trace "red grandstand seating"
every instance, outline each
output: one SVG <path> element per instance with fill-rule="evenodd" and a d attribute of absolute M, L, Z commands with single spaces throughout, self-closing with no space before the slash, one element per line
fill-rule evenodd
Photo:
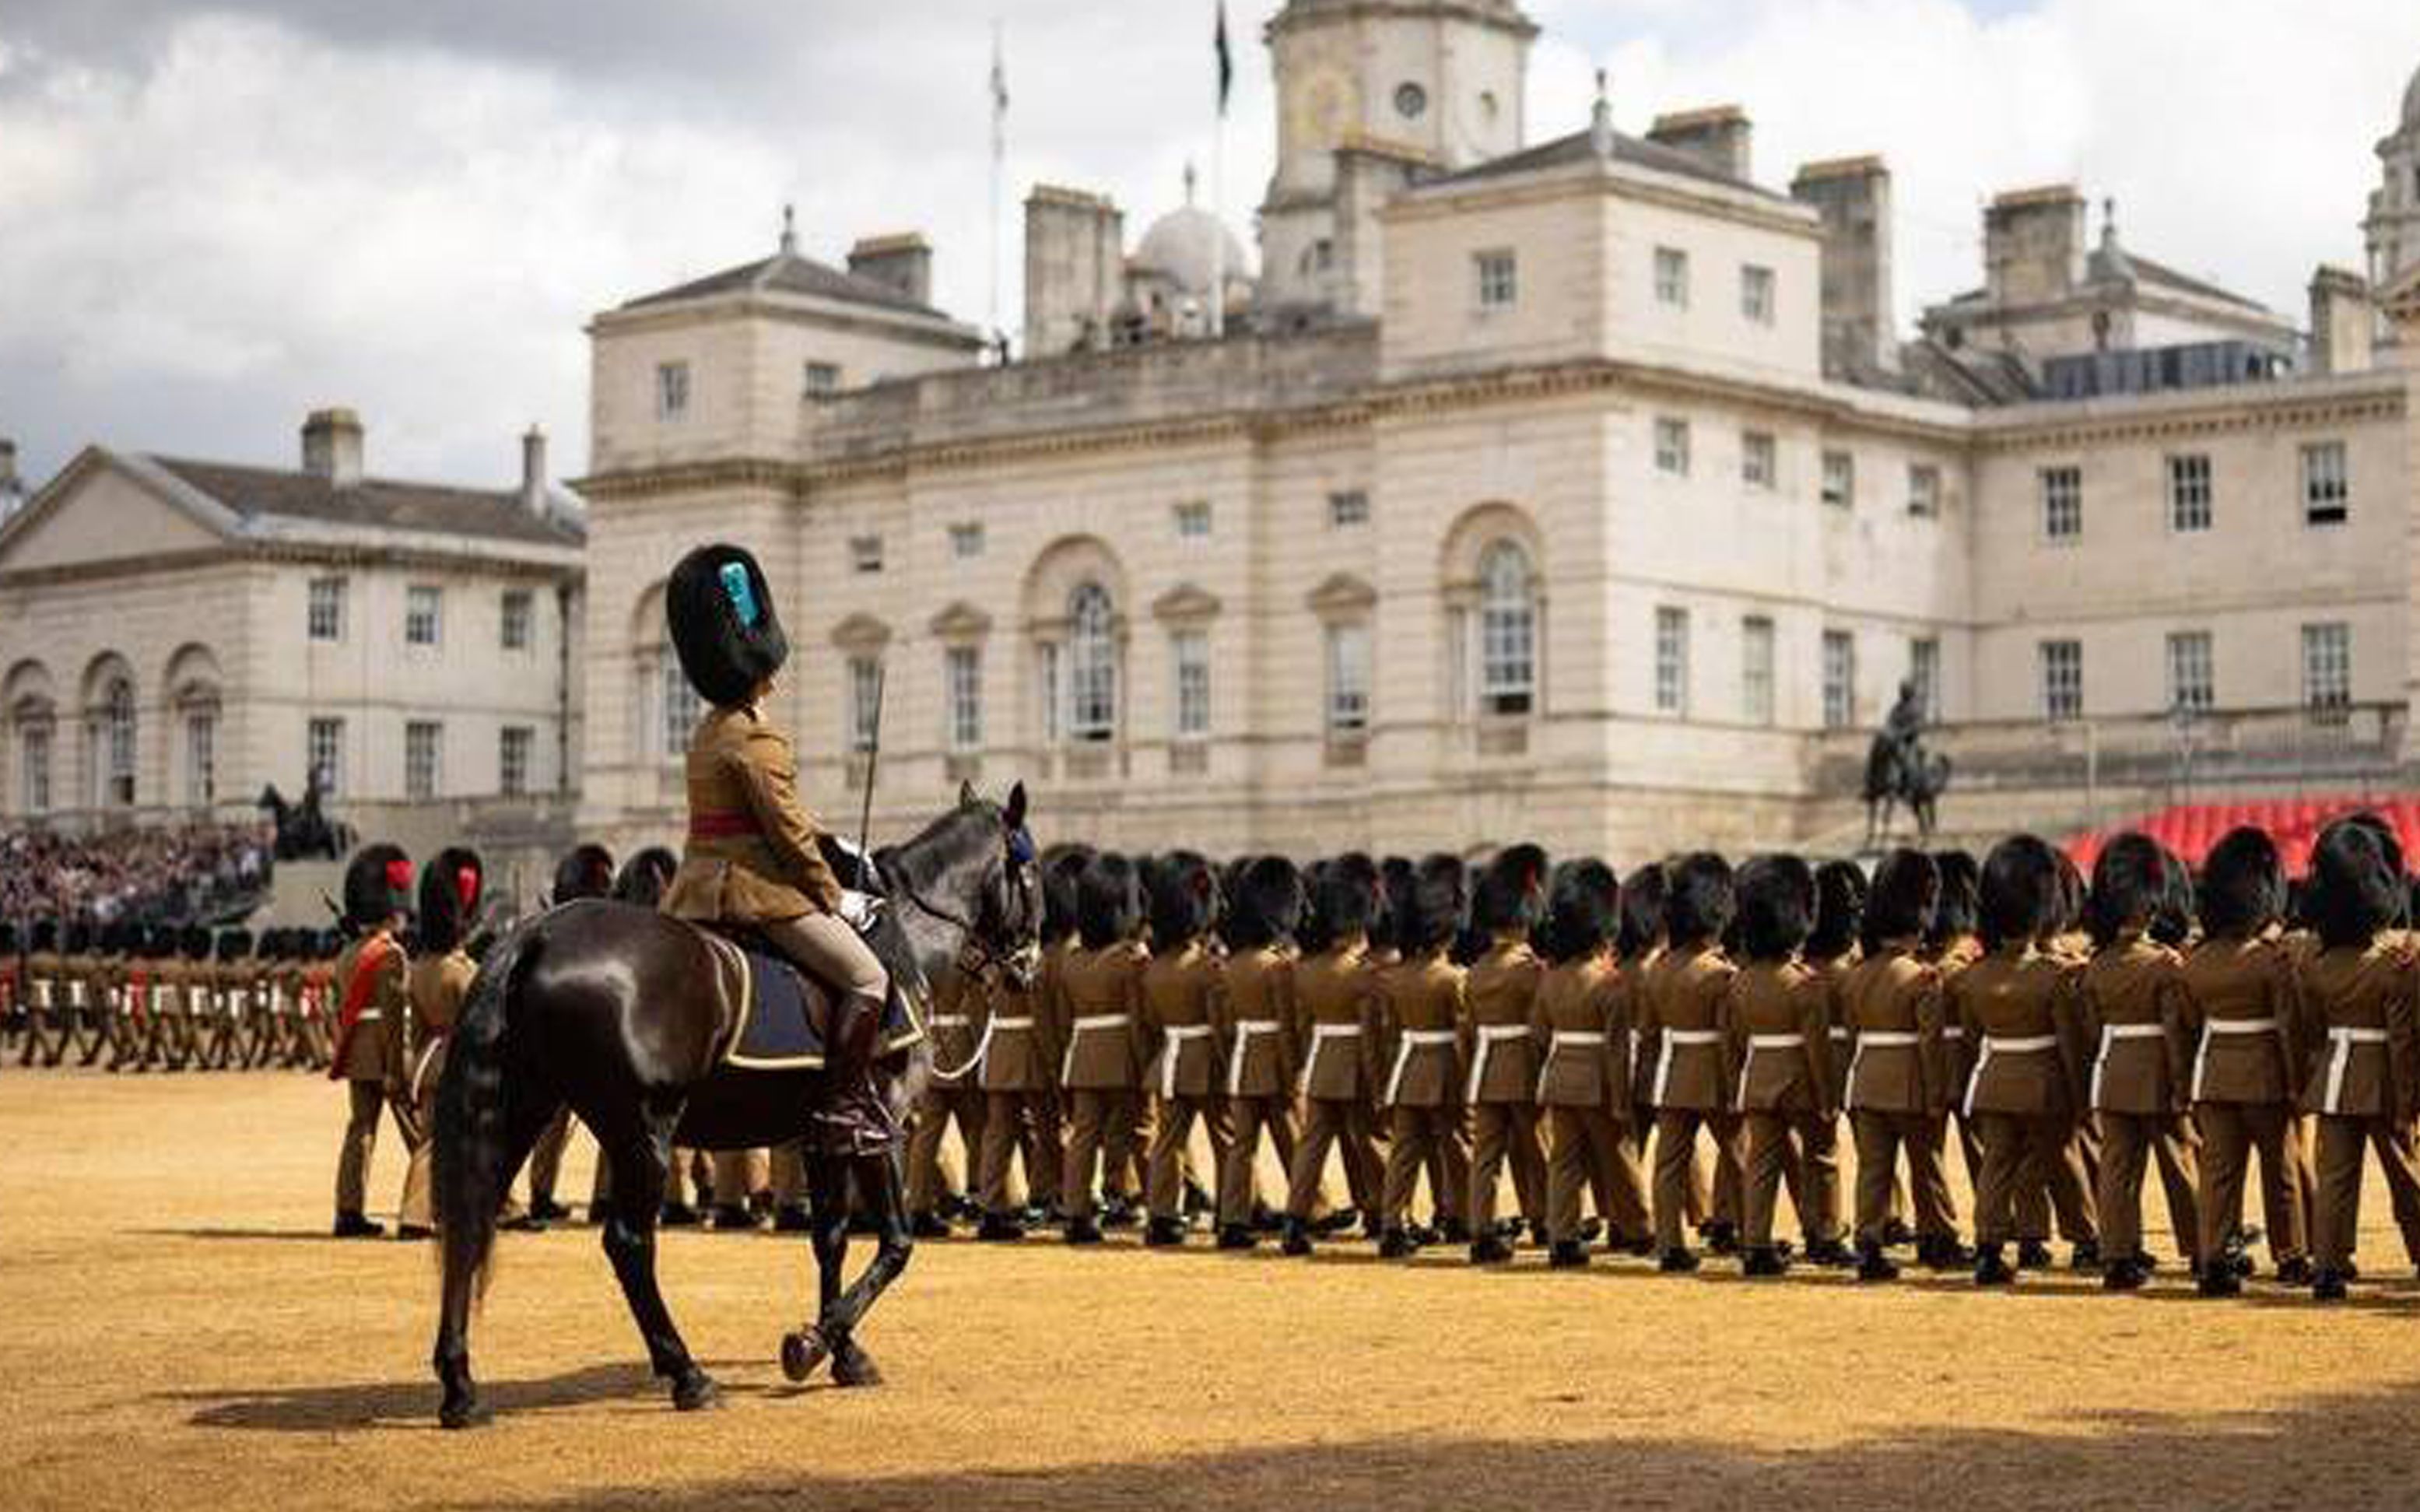
<path fill-rule="evenodd" d="M 2079 834 L 2068 839 L 2065 850 L 2080 867 L 2089 870 L 2106 842 L 2130 829 L 2149 834 L 2193 865 L 2199 866 L 2214 845 L 2230 830 L 2250 824 L 2266 830 L 2276 843 L 2288 874 L 2298 875 L 2307 868 L 2310 852 L 2319 832 L 2338 817 L 2365 810 L 2378 814 L 2394 829 L 2409 857 L 2420 844 L 2420 794 L 2402 793 L 2385 797 L 2296 798 L 2174 805 L 2141 816 L 2131 822 Z"/>

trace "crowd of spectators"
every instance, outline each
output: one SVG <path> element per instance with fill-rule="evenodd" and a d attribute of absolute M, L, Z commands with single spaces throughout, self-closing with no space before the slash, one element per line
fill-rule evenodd
<path fill-rule="evenodd" d="M 0 836 L 0 918 L 123 921 L 155 924 L 211 923 L 245 912 L 266 894 L 273 863 L 273 832 L 264 823 L 200 823 L 188 826 L 133 829 L 85 836 L 26 830 Z"/>

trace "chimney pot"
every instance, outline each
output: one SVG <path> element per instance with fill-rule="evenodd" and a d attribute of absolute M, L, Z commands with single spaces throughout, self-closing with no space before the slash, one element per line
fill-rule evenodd
<path fill-rule="evenodd" d="M 521 438 L 522 470 L 520 495 L 522 506 L 534 515 L 543 518 L 549 510 L 547 454 L 547 438 L 539 427 L 534 423 Z"/>
<path fill-rule="evenodd" d="M 312 411 L 302 429 L 302 471 L 325 480 L 336 490 L 357 487 L 364 479 L 365 437 L 363 425 L 355 413 L 349 408 L 334 407 Z"/>

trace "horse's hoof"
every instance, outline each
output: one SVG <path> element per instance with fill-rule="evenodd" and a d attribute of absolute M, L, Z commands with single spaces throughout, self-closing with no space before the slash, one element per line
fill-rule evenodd
<path fill-rule="evenodd" d="M 492 1411 L 483 1402 L 467 1393 L 458 1396 L 448 1395 L 441 1409 L 440 1418 L 441 1427 L 451 1430 L 485 1426 L 492 1420 Z"/>
<path fill-rule="evenodd" d="M 716 1408 L 720 1405 L 720 1390 L 713 1379 L 703 1370 L 693 1367 L 679 1378 L 673 1390 L 673 1400 L 676 1410 L 687 1412 Z"/>
<path fill-rule="evenodd" d="M 845 1344 L 834 1355 L 832 1364 L 832 1378 L 836 1385 L 844 1387 L 874 1387 L 883 1383 L 882 1374 L 871 1356 L 852 1340 Z"/>
<path fill-rule="evenodd" d="M 785 1379 L 794 1383 L 805 1382 L 830 1351 L 818 1330 L 810 1324 L 787 1334 L 782 1339 L 781 1363 Z"/>

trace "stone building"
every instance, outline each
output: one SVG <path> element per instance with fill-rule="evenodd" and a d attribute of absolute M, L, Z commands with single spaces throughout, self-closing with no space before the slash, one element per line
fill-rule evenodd
<path fill-rule="evenodd" d="M 1478 845 L 1517 833 L 1629 858 L 1687 842 L 1831 844 L 1849 832 L 1867 736 L 1905 678 L 1922 688 L 1960 772 L 1952 825 L 2070 824 L 2194 787 L 2400 781 L 2412 672 L 2411 372 L 2375 340 L 2412 288 L 2322 268 L 2305 325 L 2134 249 L 2068 184 L 2003 193 L 1984 211 L 1984 284 L 1931 304 L 1908 340 L 1893 321 L 1889 169 L 1874 155 L 1801 164 L 1783 192 L 1759 177 L 1746 112 L 1729 104 L 1666 114 L 1640 138 L 1595 119 L 1541 142 L 1526 136 L 1521 69 L 1535 29 L 1509 0 L 1292 0 L 1268 25 L 1281 125 L 1255 271 L 1188 255 L 1225 231 L 1195 208 L 1128 253 L 1117 207 L 1079 189 L 1038 188 L 1028 200 L 1025 353 L 987 364 L 975 335 L 857 253 L 844 272 L 797 251 L 631 302 L 595 319 L 585 825 L 628 843 L 675 830 L 689 700 L 663 644 L 661 578 L 681 549 L 715 536 L 749 543 L 773 574 L 798 655 L 780 693 L 814 801 L 849 813 L 880 709 L 879 827 L 892 834 L 943 803 L 958 780 L 1033 783 L 1051 834 L 1219 850 Z"/>
<path fill-rule="evenodd" d="M 365 428 L 349 410 L 320 410 L 302 426 L 300 467 L 277 469 L 87 446 L 0 529 L 0 816 L 63 826 L 250 817 L 266 786 L 297 799 L 316 769 L 342 818 L 427 844 L 475 829 L 481 808 L 504 811 L 508 832 L 551 806 L 564 834 L 582 758 L 581 699 L 584 521 L 576 499 L 549 484 L 544 438 L 524 436 L 520 485 L 491 491 L 381 479 L 366 471 Z"/>

